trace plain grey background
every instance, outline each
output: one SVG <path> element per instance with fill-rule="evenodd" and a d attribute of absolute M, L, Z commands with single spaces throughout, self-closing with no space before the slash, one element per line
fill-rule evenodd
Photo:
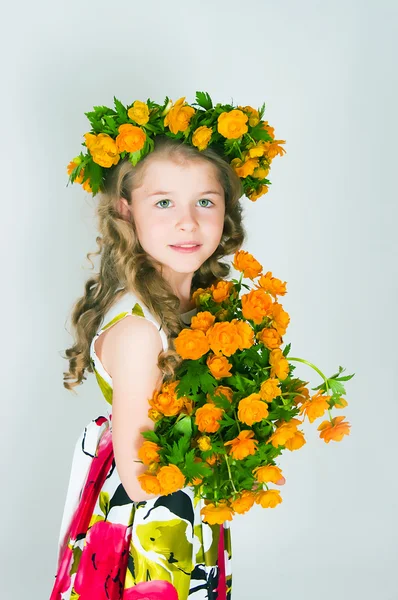
<path fill-rule="evenodd" d="M 280 300 L 292 319 L 283 341 L 292 343 L 292 354 L 312 361 L 329 376 L 341 365 L 356 376 L 346 385 L 348 406 L 343 412 L 352 425 L 351 435 L 339 443 L 326 444 L 318 438 L 317 423 L 305 426 L 307 444 L 297 452 L 285 452 L 279 462 L 286 477 L 282 505 L 268 510 L 258 507 L 232 521 L 233 600 L 249 598 L 311 600 L 397 600 L 397 395 L 396 391 L 397 281 L 397 3 L 392 0 L 275 1 L 119 2 L 10 2 L 3 10 L 1 122 L 2 186 L 2 397 L 0 550 L 1 596 L 13 600 L 42 600 L 49 597 L 55 573 L 58 535 L 74 445 L 84 425 L 102 412 L 103 400 L 92 374 L 75 396 L 62 387 L 62 374 L 68 364 L 61 356 L 71 343 L 68 322 L 71 309 L 91 271 L 85 253 L 95 250 L 94 201 L 77 185 L 66 187 L 66 165 L 79 151 L 89 124 L 83 113 L 102 103 L 111 107 L 114 94 L 124 103 L 150 98 L 160 103 L 166 96 L 194 101 L 196 90 L 208 91 L 215 102 L 267 107 L 264 116 L 275 129 L 276 138 L 285 140 L 286 155 L 273 161 L 269 177 L 272 185 L 268 195 L 253 203 L 243 197 L 249 240 L 245 247 L 275 276 L 287 282 L 288 294 Z M 314 386 L 321 383 L 317 373 L 302 364 L 295 371 Z"/>

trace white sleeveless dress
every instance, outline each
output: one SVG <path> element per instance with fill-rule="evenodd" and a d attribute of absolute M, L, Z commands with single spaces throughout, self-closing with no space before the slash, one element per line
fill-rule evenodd
<path fill-rule="evenodd" d="M 213 600 L 230 600 L 232 585 L 232 557 L 230 527 L 228 520 L 222 525 L 210 525 L 202 521 L 200 511 L 204 504 L 203 499 L 195 498 L 193 487 L 186 487 L 172 494 L 156 497 L 144 502 L 135 502 L 128 497 L 117 472 L 113 455 L 111 418 L 112 408 L 112 381 L 95 352 L 94 343 L 102 333 L 121 319 L 132 314 L 146 318 L 156 326 L 161 337 L 164 351 L 168 348 L 167 336 L 155 317 L 135 294 L 127 291 L 110 307 L 92 341 L 90 349 L 91 363 L 104 400 L 99 415 L 87 425 L 76 443 L 60 532 L 57 571 L 50 600 Z M 182 320 L 189 326 L 191 318 L 196 312 L 196 308 L 181 314 Z"/>

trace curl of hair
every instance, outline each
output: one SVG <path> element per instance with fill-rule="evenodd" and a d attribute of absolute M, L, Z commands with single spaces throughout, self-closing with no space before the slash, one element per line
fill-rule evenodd
<path fill-rule="evenodd" d="M 97 218 L 99 234 L 96 239 L 98 250 L 87 254 L 87 258 L 92 262 L 90 257 L 100 255 L 100 270 L 85 282 L 84 294 L 72 306 L 71 320 L 75 343 L 66 349 L 64 358 L 69 359 L 69 371 L 64 372 L 64 386 L 70 391 L 86 379 L 85 370 L 93 372 L 90 359 L 90 344 L 110 306 L 127 291 L 132 290 L 159 320 L 168 338 L 168 350 L 159 353 L 158 366 L 163 375 L 163 381 L 171 380 L 182 359 L 175 350 L 174 340 L 185 325 L 179 315 L 180 301 L 162 275 L 162 264 L 145 252 L 139 241 L 134 222 L 124 218 L 118 210 L 118 201 L 123 197 L 131 205 L 133 190 L 141 185 L 149 161 L 155 156 L 183 163 L 187 161 L 204 160 L 214 165 L 217 178 L 224 190 L 225 204 L 224 226 L 220 242 L 216 250 L 193 275 L 191 286 L 191 294 L 199 288 L 207 288 L 219 280 L 227 278 L 231 267 L 220 259 L 236 252 L 242 245 L 246 237 L 242 219 L 242 207 L 239 201 L 243 193 L 241 181 L 225 157 L 211 147 L 201 151 L 189 144 L 166 135 L 155 137 L 155 148 L 135 166 L 126 158 L 110 169 L 104 182 L 104 190 L 98 194 Z"/>

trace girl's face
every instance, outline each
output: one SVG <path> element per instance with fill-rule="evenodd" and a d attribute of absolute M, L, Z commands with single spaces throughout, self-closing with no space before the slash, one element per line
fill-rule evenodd
<path fill-rule="evenodd" d="M 172 160 L 151 158 L 146 168 L 142 185 L 132 191 L 131 213 L 135 223 L 139 240 L 145 251 L 164 265 L 163 274 L 178 286 L 186 288 L 187 280 L 184 274 L 190 276 L 189 283 L 194 273 L 217 248 L 221 239 L 224 225 L 225 201 L 223 188 L 216 178 L 215 167 L 205 161 L 188 161 L 181 165 Z M 172 246 L 191 242 L 200 245 L 196 251 L 187 253 L 175 250 Z"/>

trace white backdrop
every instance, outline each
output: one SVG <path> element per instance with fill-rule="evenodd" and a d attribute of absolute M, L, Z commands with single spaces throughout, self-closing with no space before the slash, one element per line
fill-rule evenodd
<path fill-rule="evenodd" d="M 279 462 L 286 477 L 281 506 L 267 510 L 257 507 L 232 521 L 233 600 L 250 598 L 294 600 L 397 600 L 397 409 L 396 376 L 397 292 L 397 4 L 394 0 L 260 1 L 140 2 L 70 1 L 63 3 L 41 1 L 12 3 L 3 8 L 1 121 L 2 141 L 2 410 L 0 522 L 0 595 L 10 600 L 48 599 L 55 574 L 58 533 L 74 444 L 83 426 L 102 411 L 101 395 L 92 374 L 75 396 L 62 387 L 62 374 L 68 363 L 61 356 L 72 340 L 68 322 L 70 310 L 91 270 L 85 254 L 96 249 L 92 199 L 78 185 L 66 187 L 66 165 L 79 151 L 89 124 L 83 113 L 98 104 L 112 105 L 113 94 L 126 104 L 135 99 L 194 98 L 196 90 L 209 92 L 213 100 L 257 107 L 266 102 L 265 117 L 275 129 L 276 138 L 286 140 L 286 155 L 272 161 L 270 194 L 253 203 L 243 198 L 249 239 L 246 247 L 267 269 L 287 283 L 288 294 L 280 300 L 292 319 L 283 341 L 292 343 L 292 354 L 314 362 L 329 376 L 341 365 L 356 376 L 347 384 L 348 407 L 342 412 L 352 424 L 351 435 L 339 443 L 324 444 L 314 425 L 305 427 L 307 443 L 301 450 L 283 454 Z M 321 381 L 313 370 L 297 363 L 296 373 L 314 386 Z"/>

